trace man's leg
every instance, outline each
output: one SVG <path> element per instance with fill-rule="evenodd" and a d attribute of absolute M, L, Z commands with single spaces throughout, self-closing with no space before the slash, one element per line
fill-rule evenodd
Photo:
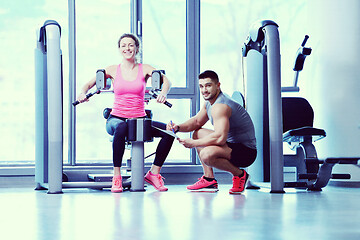
<path fill-rule="evenodd" d="M 204 176 L 208 178 L 215 178 L 214 175 L 213 168 L 204 164 L 200 157 L 200 153 L 204 147 L 198 147 L 196 149 L 202 165 L 204 173 Z M 193 139 L 197 139 L 202 138 L 207 135 L 214 131 L 208 129 L 202 128 L 195 131 L 194 131 L 193 135 Z"/>
<path fill-rule="evenodd" d="M 218 184 L 216 180 L 214 175 L 213 168 L 203 163 L 200 158 L 204 173 L 203 175 L 198 181 L 191 185 L 187 186 L 187 189 L 193 191 L 206 191 L 217 192 L 218 190 Z M 193 134 L 193 139 L 198 139 L 207 135 L 212 130 L 200 128 L 202 129 L 196 130 Z M 200 147 L 196 148 L 198 155 L 199 157 L 200 155 L 201 150 L 202 152 L 203 147 Z"/>
<path fill-rule="evenodd" d="M 231 157 L 231 149 L 226 145 L 222 146 L 214 146 L 200 147 L 196 148 L 200 159 L 203 166 L 204 172 L 205 177 L 214 177 L 213 169 L 212 167 L 218 168 L 218 169 L 230 172 L 235 176 L 242 175 L 243 171 L 235 166 L 229 161 Z M 195 131 L 193 135 L 193 139 L 199 139 L 204 137 L 213 132 L 213 130 L 201 128 L 201 129 Z"/>
<path fill-rule="evenodd" d="M 230 162 L 232 149 L 226 144 L 222 146 L 208 146 L 197 149 L 199 157 L 203 165 L 204 170 L 213 167 L 232 173 L 233 175 L 232 182 L 233 180 L 233 187 L 229 191 L 230 194 L 238 194 L 244 191 L 246 184 L 248 180 L 248 174 L 244 170 L 240 169 L 234 165 Z M 196 137 L 200 138 L 205 136 L 211 132 L 211 130 L 204 129 L 197 131 Z"/>

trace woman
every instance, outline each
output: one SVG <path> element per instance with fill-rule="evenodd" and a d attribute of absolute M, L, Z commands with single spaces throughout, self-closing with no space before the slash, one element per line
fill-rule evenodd
<path fill-rule="evenodd" d="M 139 52 L 140 46 L 138 38 L 132 34 L 123 34 L 118 41 L 118 46 L 123 59 L 120 65 L 111 65 L 105 69 L 107 76 L 112 79 L 114 92 L 114 102 L 112 110 L 106 124 L 106 129 L 109 134 L 114 135 L 113 144 L 113 154 L 114 174 L 111 191 L 114 192 L 123 192 L 122 179 L 120 170 L 125 147 L 125 137 L 127 133 L 127 126 L 126 119 L 131 118 L 142 118 L 146 117 L 144 103 L 144 99 L 147 79 L 151 76 L 152 71 L 156 69 L 147 64 L 143 64 L 137 63 L 136 57 Z M 155 137 L 162 137 L 157 147 L 156 152 L 155 159 L 150 169 L 145 176 L 145 181 L 151 184 L 159 191 L 165 191 L 169 190 L 164 185 L 160 171 L 163 164 L 173 144 L 174 138 L 159 130 L 152 128 L 152 135 Z M 168 92 L 170 88 L 170 81 L 164 75 L 162 89 L 157 98 L 157 102 L 164 103 Z M 88 101 L 86 94 L 96 83 L 95 77 L 83 86 L 82 90 L 77 99 L 80 102 Z M 154 121 L 151 124 L 157 128 L 166 129 L 166 124 Z"/>

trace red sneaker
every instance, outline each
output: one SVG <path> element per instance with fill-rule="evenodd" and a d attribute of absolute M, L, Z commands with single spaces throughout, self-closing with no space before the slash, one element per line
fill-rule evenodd
<path fill-rule="evenodd" d="M 145 176 L 144 180 L 148 183 L 152 185 L 156 190 L 161 191 L 166 191 L 169 189 L 164 186 L 164 184 L 163 177 L 159 174 L 152 174 L 149 170 Z"/>
<path fill-rule="evenodd" d="M 116 193 L 123 192 L 122 182 L 122 178 L 120 174 L 119 176 L 114 176 L 112 180 L 112 185 L 111 192 Z"/>
<path fill-rule="evenodd" d="M 208 181 L 202 176 L 203 177 L 199 178 L 197 182 L 192 185 L 187 186 L 188 191 L 189 190 L 196 191 L 218 191 L 218 184 L 216 180 Z"/>
<path fill-rule="evenodd" d="M 243 169 L 244 173 L 242 177 L 235 176 L 232 178 L 233 184 L 233 186 L 229 191 L 230 194 L 239 194 L 243 192 L 248 181 L 249 177 L 248 173 L 244 170 Z"/>

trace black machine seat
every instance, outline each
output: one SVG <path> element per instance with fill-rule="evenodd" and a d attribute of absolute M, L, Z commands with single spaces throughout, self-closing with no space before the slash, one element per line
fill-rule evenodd
<path fill-rule="evenodd" d="M 302 128 L 293 129 L 288 131 L 283 134 L 283 142 L 304 142 L 305 140 L 305 138 L 312 138 L 310 139 L 314 142 L 323 138 L 326 136 L 326 132 L 322 129 L 315 128 L 311 127 L 300 127 Z"/>
<path fill-rule="evenodd" d="M 319 165 L 324 162 L 318 159 L 315 147 L 313 142 L 326 136 L 324 129 L 313 128 L 314 113 L 312 107 L 306 99 L 298 97 L 282 97 L 283 129 L 283 142 L 287 142 L 292 150 L 296 150 L 296 155 L 284 155 L 284 165 L 290 167 L 296 167 L 296 182 L 285 182 L 285 187 L 294 187 L 305 188 L 318 191 L 322 189 L 318 183 L 314 188 L 314 183 L 317 179 L 319 169 Z"/>
<path fill-rule="evenodd" d="M 325 137 L 327 135 L 323 129 L 313 128 L 314 113 L 312 107 L 306 99 L 298 97 L 282 97 L 283 127 L 283 142 L 301 142 L 305 140 L 310 138 L 314 141 L 318 140 Z"/>
<path fill-rule="evenodd" d="M 103 117 L 106 119 L 108 119 L 112 110 L 112 108 L 105 108 L 103 111 Z M 148 109 L 145 109 L 146 115 L 149 119 L 152 119 L 152 111 Z"/>

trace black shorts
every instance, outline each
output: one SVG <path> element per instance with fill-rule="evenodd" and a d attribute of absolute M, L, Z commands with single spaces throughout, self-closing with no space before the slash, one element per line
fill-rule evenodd
<path fill-rule="evenodd" d="M 231 143 L 227 142 L 227 145 L 232 149 L 230 162 L 234 165 L 234 166 L 244 168 L 248 167 L 255 161 L 257 154 L 257 150 L 246 146 L 241 143 Z"/>

